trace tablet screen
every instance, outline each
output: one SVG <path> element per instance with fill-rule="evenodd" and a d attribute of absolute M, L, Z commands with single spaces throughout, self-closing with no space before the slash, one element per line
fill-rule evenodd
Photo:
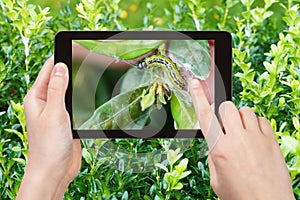
<path fill-rule="evenodd" d="M 68 97 L 71 101 L 71 112 L 72 130 L 88 132 L 89 137 L 103 132 L 102 137 L 117 138 L 128 137 L 145 138 L 202 137 L 201 131 L 189 91 L 188 83 L 195 77 L 200 80 L 213 111 L 216 103 L 215 74 L 216 69 L 215 60 L 215 39 L 171 38 L 156 39 L 146 38 L 138 39 L 124 37 L 109 37 L 105 39 L 99 38 L 81 38 L 75 37 L 70 40 L 71 46 L 71 76 Z"/>

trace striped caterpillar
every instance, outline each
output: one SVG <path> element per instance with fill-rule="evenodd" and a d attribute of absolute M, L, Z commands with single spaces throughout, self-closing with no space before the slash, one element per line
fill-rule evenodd
<path fill-rule="evenodd" d="M 151 55 L 153 56 L 146 57 L 143 61 L 138 64 L 137 68 L 140 69 L 155 67 L 162 67 L 162 69 L 164 69 L 173 85 L 177 88 L 179 89 L 183 89 L 185 87 L 186 83 L 185 81 L 179 73 L 176 63 L 173 62 L 170 58 L 160 55 Z"/>

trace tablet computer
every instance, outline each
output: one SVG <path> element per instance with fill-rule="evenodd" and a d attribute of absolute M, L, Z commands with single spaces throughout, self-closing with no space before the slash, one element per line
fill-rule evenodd
<path fill-rule="evenodd" d="M 188 82 L 194 78 L 200 79 L 202 85 L 213 110 L 217 110 L 221 102 L 231 100 L 232 92 L 232 45 L 231 36 L 228 32 L 218 31 L 63 31 L 56 34 L 55 39 L 55 49 L 54 53 L 55 63 L 62 62 L 68 66 L 69 72 L 69 82 L 65 98 L 66 108 L 69 114 L 74 138 L 199 138 L 203 137 L 195 112 L 189 92 Z"/>

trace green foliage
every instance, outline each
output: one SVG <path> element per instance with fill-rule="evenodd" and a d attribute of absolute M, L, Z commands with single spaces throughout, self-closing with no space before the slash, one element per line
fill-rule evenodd
<path fill-rule="evenodd" d="M 299 33 L 300 29 L 299 6 L 297 1 L 251 0 L 234 1 L 217 0 L 213 1 L 203 0 L 183 0 L 141 2 L 133 1 L 125 5 L 118 1 L 89 1 L 85 0 L 77 1 L 76 7 L 71 7 L 69 3 L 62 5 L 58 11 L 29 4 L 24 0 L 2 0 L 0 4 L 0 100 L 0 193 L 1 199 L 14 199 L 21 181 L 27 157 L 27 141 L 22 104 L 23 98 L 35 79 L 38 72 L 44 62 L 53 52 L 53 40 L 55 33 L 59 30 L 125 30 L 135 28 L 146 30 L 168 29 L 175 30 L 226 30 L 231 32 L 233 37 L 233 68 L 234 78 L 233 82 L 234 102 L 239 106 L 247 105 L 253 108 L 258 115 L 264 115 L 270 121 L 288 165 L 296 198 L 300 198 L 300 135 L 299 120 L 300 104 Z M 185 152 L 180 157 L 181 161 L 176 165 L 179 160 L 170 159 L 175 151 L 170 150 L 168 163 L 170 167 L 163 167 L 142 173 L 135 173 L 127 167 L 135 163 L 122 164 L 122 159 L 118 159 L 118 168 L 112 167 L 106 163 L 110 160 L 116 159 L 114 155 L 99 158 L 99 154 L 84 143 L 82 168 L 79 174 L 69 187 L 64 199 L 165 199 L 170 195 L 174 199 L 217 199 L 209 185 L 209 175 L 206 158 L 200 158 L 199 151 L 203 142 L 195 139 L 190 141 Z M 168 140 L 119 140 L 111 141 L 118 147 L 114 154 L 119 155 L 123 149 L 129 152 L 128 157 L 122 157 L 123 161 L 128 160 L 138 152 L 152 152 L 165 147 L 164 143 L 173 143 Z M 136 12 L 129 9 L 133 5 L 140 7 Z M 185 178 L 181 175 L 188 171 L 192 172 Z M 106 141 L 98 141 L 100 146 L 106 144 Z M 175 106 L 178 102 L 175 98 L 171 100 Z M 123 14 L 126 10 L 128 18 Z M 133 17 L 133 21 L 128 20 Z"/>
<path fill-rule="evenodd" d="M 186 171 L 188 162 L 187 158 L 182 159 L 178 165 L 174 166 L 174 164 L 184 155 L 180 153 L 179 154 L 180 150 L 179 148 L 175 150 L 175 151 L 171 149 L 167 151 L 167 156 L 168 164 L 170 165 L 170 169 L 169 169 L 164 165 L 160 163 L 157 163 L 156 166 L 162 169 L 166 172 L 164 175 L 164 181 L 165 181 L 167 185 L 166 194 L 166 198 L 164 199 L 170 199 L 170 198 L 172 194 L 173 190 L 180 190 L 183 188 L 183 184 L 179 180 L 183 179 L 188 176 L 191 172 L 190 170 Z M 179 200 L 181 198 L 175 197 Z"/>

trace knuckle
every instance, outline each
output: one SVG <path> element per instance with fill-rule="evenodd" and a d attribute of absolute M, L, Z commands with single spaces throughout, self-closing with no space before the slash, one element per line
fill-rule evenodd
<path fill-rule="evenodd" d="M 220 104 L 218 112 L 220 116 L 225 116 L 227 112 L 231 112 L 232 109 L 236 107 L 235 106 L 231 101 L 226 101 Z"/>
<path fill-rule="evenodd" d="M 252 109 L 251 108 L 247 106 L 244 106 L 239 109 L 241 113 L 254 113 Z"/>
<path fill-rule="evenodd" d="M 211 111 L 210 107 L 206 107 L 204 108 L 199 108 L 199 112 L 200 112 L 202 117 L 209 118 L 210 119 L 212 115 L 212 109 Z"/>
<path fill-rule="evenodd" d="M 222 103 L 221 106 L 226 106 L 224 107 L 232 106 L 236 106 L 230 101 L 226 101 Z"/>
<path fill-rule="evenodd" d="M 211 152 L 210 153 L 214 161 L 224 161 L 228 160 L 228 156 L 225 154 L 224 150 L 221 150 L 224 148 L 219 147 L 222 145 L 215 145 Z"/>
<path fill-rule="evenodd" d="M 53 77 L 53 79 L 49 85 L 48 88 L 48 90 L 57 92 L 60 91 L 64 91 L 64 80 L 61 80 L 61 78 Z"/>

